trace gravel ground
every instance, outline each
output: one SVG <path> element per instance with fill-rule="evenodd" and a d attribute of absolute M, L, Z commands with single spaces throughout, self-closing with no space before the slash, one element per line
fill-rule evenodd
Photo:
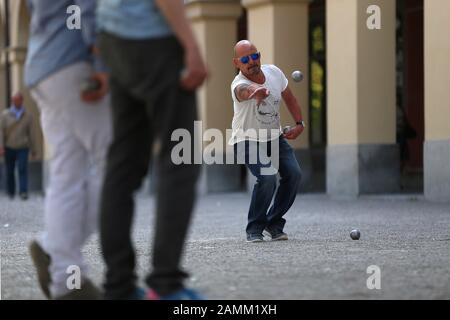
<path fill-rule="evenodd" d="M 227 193 L 199 197 L 182 264 L 191 275 L 188 285 L 197 288 L 210 299 L 281 299 L 286 300 L 309 299 L 450 299 L 450 204 L 427 203 L 421 196 L 410 195 L 396 196 L 368 196 L 353 200 L 335 200 L 321 194 L 300 195 L 286 216 L 288 221 L 285 230 L 289 235 L 290 241 L 269 242 L 247 244 L 245 238 L 246 213 L 251 196 L 246 193 Z M 44 299 L 37 285 L 36 276 L 27 251 L 27 243 L 39 234 L 43 227 L 43 197 L 34 194 L 27 202 L 0 197 L 1 263 L 1 299 Z M 150 261 L 154 202 L 152 198 L 140 196 L 137 202 L 137 213 L 133 234 L 138 255 L 138 274 L 143 278 Z M 84 248 L 85 256 L 91 267 L 90 276 L 99 286 L 103 278 L 104 265 L 99 254 L 98 239 L 95 235 Z M 366 269 L 372 265 L 379 266 L 381 273 L 381 289 L 368 290 L 366 282 L 369 276 Z M 354 228 L 361 229 L 361 239 L 357 241 L 351 240 L 348 233 Z"/>

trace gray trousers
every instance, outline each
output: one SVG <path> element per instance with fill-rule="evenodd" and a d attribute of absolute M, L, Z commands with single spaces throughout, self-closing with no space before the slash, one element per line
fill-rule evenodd
<path fill-rule="evenodd" d="M 186 92 L 180 88 L 179 79 L 183 64 L 183 51 L 177 40 L 173 37 L 150 40 L 126 40 L 102 32 L 100 36 L 100 48 L 106 64 L 110 69 L 110 73 L 113 125 L 113 140 L 109 150 L 101 203 L 101 245 L 106 267 L 105 298 L 110 299 L 119 299 L 128 297 L 136 289 L 135 254 L 131 240 L 131 231 L 134 206 L 134 193 L 140 186 L 147 173 L 154 141 L 158 139 L 160 143 L 160 149 L 156 157 L 158 173 L 156 204 L 156 220 L 153 249 L 153 269 L 146 279 L 147 285 L 161 295 L 165 295 L 181 288 L 187 274 L 180 269 L 180 261 L 195 199 L 195 187 L 199 172 L 199 166 L 191 164 L 175 165 L 171 160 L 171 151 L 178 141 L 170 141 L 173 130 L 182 128 L 188 130 L 193 138 L 194 122 L 197 118 L 195 92 Z"/>

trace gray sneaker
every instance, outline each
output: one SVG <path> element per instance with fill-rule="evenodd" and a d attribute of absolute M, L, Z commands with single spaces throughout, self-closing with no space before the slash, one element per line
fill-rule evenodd
<path fill-rule="evenodd" d="M 251 243 L 262 242 L 264 241 L 263 235 L 261 234 L 247 234 L 247 242 Z"/>
<path fill-rule="evenodd" d="M 51 282 L 51 278 L 49 270 L 50 262 L 50 256 L 47 254 L 36 240 L 33 240 L 29 246 L 29 252 L 31 256 L 34 265 L 36 269 L 38 280 L 40 287 L 47 299 L 50 299 L 50 295 L 49 286 Z"/>
<path fill-rule="evenodd" d="M 266 228 L 263 232 L 263 235 L 271 239 L 271 241 L 277 241 L 284 240 L 288 240 L 288 235 L 285 233 L 281 231 L 277 232 L 270 230 Z"/>

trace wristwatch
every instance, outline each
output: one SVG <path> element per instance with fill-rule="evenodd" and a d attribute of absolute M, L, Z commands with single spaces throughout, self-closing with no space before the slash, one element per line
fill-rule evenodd
<path fill-rule="evenodd" d="M 301 121 L 297 121 L 296 124 L 299 125 L 301 125 L 304 129 L 306 127 L 305 123 L 302 119 Z"/>

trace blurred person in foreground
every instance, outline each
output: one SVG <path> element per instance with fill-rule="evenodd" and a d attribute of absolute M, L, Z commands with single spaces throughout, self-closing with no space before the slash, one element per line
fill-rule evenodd
<path fill-rule="evenodd" d="M 88 237 L 98 228 L 98 202 L 101 186 L 104 160 L 111 136 L 111 123 L 109 99 L 107 95 L 107 77 L 95 55 L 95 17 L 96 1 L 88 0 L 28 0 L 31 15 L 30 34 L 25 74 L 26 85 L 30 88 L 41 114 L 41 124 L 46 142 L 50 149 L 49 183 L 47 187 L 45 201 L 45 230 L 42 237 L 31 242 L 30 251 L 38 276 L 39 283 L 46 297 L 52 299 L 99 299 L 103 296 L 100 291 L 88 278 L 87 269 L 81 250 Z M 69 17 L 66 10 L 73 5 L 77 5 L 81 14 L 81 25 L 79 29 L 69 29 L 67 23 Z M 99 87 L 85 90 L 85 82 L 95 80 Z"/>
<path fill-rule="evenodd" d="M 194 122 L 197 118 L 195 91 L 205 80 L 207 72 L 185 12 L 183 0 L 100 0 L 98 10 L 99 39 L 101 55 L 110 70 L 110 84 L 112 97 L 113 139 L 108 155 L 101 205 L 101 246 L 106 266 L 105 299 L 202 299 L 197 292 L 184 286 L 183 281 L 188 275 L 179 266 L 194 204 L 196 184 L 200 166 L 186 163 L 177 165 L 171 160 L 171 151 L 178 142 L 170 140 L 174 130 L 181 129 L 193 136 Z M 131 232 L 134 209 L 134 193 L 140 186 L 147 173 L 155 140 L 159 140 L 159 152 L 155 155 L 158 169 L 156 204 L 156 216 L 153 247 L 153 269 L 146 278 L 147 291 L 138 287 L 135 269 L 135 253 L 131 239 Z"/>

